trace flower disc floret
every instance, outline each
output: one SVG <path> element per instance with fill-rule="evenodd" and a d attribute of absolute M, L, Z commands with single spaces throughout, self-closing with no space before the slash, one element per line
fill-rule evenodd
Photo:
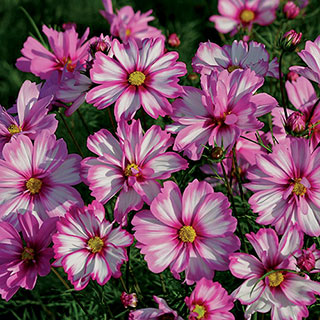
<path fill-rule="evenodd" d="M 269 286 L 272 287 L 276 287 L 280 285 L 284 280 L 284 277 L 281 271 L 276 271 L 267 276 L 269 281 Z"/>
<path fill-rule="evenodd" d="M 193 308 L 193 312 L 197 313 L 198 314 L 197 319 L 203 319 L 205 316 L 206 312 L 206 308 L 202 305 L 196 304 L 194 310 Z"/>
<path fill-rule="evenodd" d="M 33 248 L 25 247 L 21 255 L 22 260 L 33 260 L 34 258 L 35 252 Z"/>
<path fill-rule="evenodd" d="M 17 133 L 20 133 L 21 132 L 21 128 L 14 124 L 12 124 L 8 127 L 8 131 L 9 131 L 11 135 L 13 135 Z"/>
<path fill-rule="evenodd" d="M 241 21 L 244 23 L 248 23 L 254 20 L 255 18 L 255 14 L 252 10 L 248 9 L 245 9 L 241 12 L 240 17 Z"/>
<path fill-rule="evenodd" d="M 38 194 L 40 192 L 42 185 L 42 181 L 40 179 L 31 177 L 26 183 L 26 187 L 30 192 L 32 194 Z"/>
<path fill-rule="evenodd" d="M 128 165 L 127 166 L 124 171 L 125 176 L 129 177 L 130 176 L 138 176 L 140 171 L 138 165 L 133 163 Z"/>
<path fill-rule="evenodd" d="M 104 242 L 100 237 L 96 236 L 94 237 L 89 239 L 88 241 L 88 245 L 90 248 L 92 253 L 97 253 L 101 251 L 104 245 Z"/>
<path fill-rule="evenodd" d="M 294 185 L 293 190 L 292 192 L 296 194 L 298 196 L 304 196 L 306 194 L 307 190 L 307 188 L 301 183 L 299 182 L 303 179 L 300 178 L 298 179 L 296 179 Z"/>
<path fill-rule="evenodd" d="M 183 226 L 179 231 L 179 239 L 180 239 L 184 242 L 193 243 L 196 238 L 196 233 L 195 229 L 191 226 Z"/>
<path fill-rule="evenodd" d="M 134 71 L 129 75 L 128 82 L 132 85 L 138 86 L 142 85 L 145 81 L 146 77 L 143 72 L 138 71 Z"/>

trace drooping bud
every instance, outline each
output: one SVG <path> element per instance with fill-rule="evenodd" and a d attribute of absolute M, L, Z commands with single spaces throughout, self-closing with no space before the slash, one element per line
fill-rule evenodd
<path fill-rule="evenodd" d="M 300 9 L 294 2 L 290 1 L 288 1 L 285 5 L 283 9 L 284 14 L 286 15 L 287 19 L 293 19 L 300 13 Z"/>
<path fill-rule="evenodd" d="M 284 50 L 290 52 L 294 51 L 300 42 L 301 41 L 302 33 L 298 33 L 294 30 L 292 29 L 284 34 L 282 38 L 280 40 L 280 47 Z"/>
<path fill-rule="evenodd" d="M 299 133 L 303 132 L 305 130 L 306 122 L 307 120 L 305 115 L 297 111 L 295 112 L 293 112 L 288 118 L 286 122 L 286 129 L 288 132 Z"/>
<path fill-rule="evenodd" d="M 136 294 L 137 293 L 133 293 L 129 294 L 123 291 L 120 298 L 122 303 L 125 308 L 131 307 L 135 308 L 137 305 L 138 300 Z"/>
<path fill-rule="evenodd" d="M 180 40 L 177 34 L 175 33 L 171 33 L 173 34 L 170 34 L 168 39 L 168 43 L 170 46 L 175 48 L 179 46 L 180 44 Z"/>

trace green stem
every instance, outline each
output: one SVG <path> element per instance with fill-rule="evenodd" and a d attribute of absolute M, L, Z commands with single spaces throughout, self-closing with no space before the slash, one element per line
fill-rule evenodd
<path fill-rule="evenodd" d="M 107 107 L 108 114 L 113 130 L 115 134 L 116 131 L 116 127 L 113 117 L 111 113 L 110 107 Z"/>
<path fill-rule="evenodd" d="M 159 275 L 162 287 L 162 290 L 164 294 L 168 294 L 167 293 L 165 282 L 162 274 L 161 272 Z"/>
<path fill-rule="evenodd" d="M 237 161 L 236 154 L 235 145 L 232 150 L 233 152 L 233 161 L 235 169 L 235 173 L 239 188 L 240 194 L 240 195 L 242 202 L 245 202 L 244 193 L 243 191 L 241 178 Z"/>
<path fill-rule="evenodd" d="M 284 108 L 285 118 L 287 119 L 288 117 L 287 108 L 285 92 L 284 88 L 282 72 L 282 60 L 285 53 L 285 51 L 282 51 L 279 60 L 279 75 L 280 87 L 282 102 L 282 107 Z"/>
<path fill-rule="evenodd" d="M 61 276 L 58 271 L 51 267 L 51 269 L 52 271 L 64 286 L 70 293 L 74 299 L 78 304 L 82 310 L 88 318 L 88 319 L 93 320 L 93 318 L 89 315 L 81 302 L 71 290 L 73 289 L 68 285 L 68 284 Z"/>
<path fill-rule="evenodd" d="M 64 125 L 68 132 L 71 138 L 79 153 L 82 157 L 83 159 L 84 157 L 84 156 L 79 145 L 74 136 L 65 119 L 64 118 L 64 117 L 61 111 L 59 109 L 59 114 L 64 124 Z"/>
<path fill-rule="evenodd" d="M 232 192 L 228 179 L 225 168 L 223 164 L 223 162 L 220 162 L 222 169 L 223 172 L 225 185 L 227 189 L 228 196 L 232 206 L 233 211 L 236 217 L 238 217 L 238 215 L 235 204 Z M 241 226 L 240 223 L 238 223 L 240 236 L 245 249 L 245 252 L 248 253 L 248 250 L 247 245 L 245 241 L 244 234 Z"/>
<path fill-rule="evenodd" d="M 78 108 L 77 111 L 76 111 L 82 123 L 86 130 L 88 135 L 91 135 L 91 133 L 87 124 L 82 114 Z"/>

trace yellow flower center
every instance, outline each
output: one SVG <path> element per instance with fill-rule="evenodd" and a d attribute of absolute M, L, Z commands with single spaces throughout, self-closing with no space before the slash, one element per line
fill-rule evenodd
<path fill-rule="evenodd" d="M 126 29 L 125 35 L 128 37 L 129 35 L 130 37 L 131 31 L 130 29 Z"/>
<path fill-rule="evenodd" d="M 38 194 L 40 192 L 42 185 L 42 181 L 40 179 L 34 178 L 30 178 L 26 183 L 26 187 L 30 192 L 32 194 Z"/>
<path fill-rule="evenodd" d="M 62 65 L 63 68 L 66 64 L 66 68 L 69 72 L 73 72 L 76 66 L 75 62 L 73 65 L 71 58 L 69 57 L 63 57 L 61 61 Z"/>
<path fill-rule="evenodd" d="M 232 65 L 227 68 L 227 69 L 229 73 L 230 73 L 235 70 L 237 69 L 241 69 L 241 67 L 240 66 L 236 66 Z"/>
<path fill-rule="evenodd" d="M 143 84 L 145 80 L 146 77 L 145 76 L 142 72 L 138 71 L 133 71 L 129 76 L 128 80 L 131 85 L 134 85 L 139 86 Z"/>
<path fill-rule="evenodd" d="M 254 12 L 253 11 L 249 9 L 246 9 L 241 12 L 240 17 L 241 21 L 245 23 L 249 23 L 250 21 L 254 20 L 255 16 Z"/>
<path fill-rule="evenodd" d="M 197 319 L 203 319 L 205 315 L 206 311 L 205 307 L 202 305 L 200 305 L 196 304 L 194 309 L 192 311 L 198 314 Z"/>
<path fill-rule="evenodd" d="M 104 242 L 100 237 L 96 236 L 88 240 L 88 245 L 93 253 L 96 253 L 101 251 L 104 245 Z"/>
<path fill-rule="evenodd" d="M 191 226 L 183 226 L 179 231 L 179 237 L 183 242 L 187 242 L 191 243 L 194 242 L 194 241 L 196 237 L 196 233 L 193 227 Z"/>
<path fill-rule="evenodd" d="M 294 180 L 294 187 L 292 192 L 296 194 L 298 196 L 302 196 L 307 192 L 307 188 L 301 183 L 300 184 L 301 178 L 299 178 Z"/>
<path fill-rule="evenodd" d="M 276 287 L 280 285 L 284 280 L 284 278 L 283 274 L 279 271 L 272 273 L 269 275 L 268 276 L 269 282 L 269 286 L 272 287 Z"/>
<path fill-rule="evenodd" d="M 8 131 L 9 131 L 11 135 L 13 135 L 17 133 L 21 132 L 21 128 L 14 124 L 12 124 L 8 127 Z"/>
<path fill-rule="evenodd" d="M 22 260 L 33 260 L 34 258 L 34 249 L 26 247 L 25 246 L 24 250 L 21 255 Z"/>
<path fill-rule="evenodd" d="M 125 176 L 137 176 L 135 177 L 139 176 L 140 172 L 139 167 L 135 164 L 134 163 L 127 165 L 127 166 L 124 171 Z"/>

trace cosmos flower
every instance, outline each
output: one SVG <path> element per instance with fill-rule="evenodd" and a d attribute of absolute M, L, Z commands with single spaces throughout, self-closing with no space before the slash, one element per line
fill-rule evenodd
<path fill-rule="evenodd" d="M 73 26 L 63 32 L 59 32 L 43 25 L 42 29 L 43 33 L 47 36 L 52 52 L 47 49 L 38 41 L 32 37 L 28 37 L 27 41 L 24 43 L 24 47 L 21 51 L 23 57 L 19 58 L 16 63 L 16 67 L 23 72 L 30 72 L 42 79 L 49 79 L 53 71 L 57 70 L 61 73 L 65 67 L 69 72 L 73 72 L 77 65 L 83 66 L 85 63 L 88 56 L 88 51 L 89 41 L 85 42 L 89 33 L 89 28 L 87 28 L 81 39 L 78 39 L 78 34 Z"/>
<path fill-rule="evenodd" d="M 148 22 L 154 20 L 154 16 L 150 16 L 153 10 L 150 10 L 143 14 L 139 11 L 135 13 L 131 6 L 125 6 L 119 10 L 118 9 L 116 15 L 113 11 L 112 4 L 112 0 L 103 0 L 103 4 L 106 10 L 101 10 L 100 12 L 105 19 L 109 22 L 110 26 L 110 32 L 112 36 L 119 37 L 123 43 L 127 43 L 129 39 L 133 39 L 140 45 L 142 41 L 147 38 L 154 39 L 160 37 L 164 40 L 166 38 L 161 34 L 161 30 L 154 27 L 148 25 Z"/>
<path fill-rule="evenodd" d="M 233 315 L 229 310 L 233 308 L 233 299 L 221 285 L 221 284 L 208 279 L 202 278 L 196 285 L 190 296 L 185 298 L 185 302 L 190 311 L 189 320 L 197 320 L 203 319 L 214 320 L 216 319 L 233 320 L 235 319 Z"/>
<path fill-rule="evenodd" d="M 43 98 L 39 98 L 40 89 L 41 85 L 37 85 L 29 80 L 26 80 L 21 87 L 18 94 L 16 110 L 18 116 L 14 117 L 1 107 L 0 110 L 0 155 L 5 143 L 10 141 L 11 138 L 22 134 L 28 136 L 33 140 L 43 130 L 47 130 L 50 134 L 54 134 L 58 124 L 54 114 L 48 115 L 48 106 L 52 100 L 52 96 L 48 96 Z"/>
<path fill-rule="evenodd" d="M 218 5 L 218 10 L 221 15 L 214 15 L 209 18 L 210 21 L 215 23 L 215 26 L 218 31 L 222 33 L 227 33 L 231 32 L 231 36 L 232 35 L 236 34 L 240 28 L 248 28 L 250 31 L 254 23 L 264 26 L 271 24 L 275 20 L 276 16 L 276 11 L 279 5 L 279 0 L 219 0 Z"/>
<path fill-rule="evenodd" d="M 297 66 L 293 66 L 288 69 L 291 71 L 293 71 L 306 78 L 319 84 L 320 84 L 320 35 L 313 41 L 308 40 L 305 45 L 305 49 L 297 53 L 303 61 L 307 64 L 307 67 Z"/>
<path fill-rule="evenodd" d="M 244 70 L 249 69 L 255 71 L 257 75 L 261 75 L 262 77 L 269 76 L 277 78 L 279 75 L 277 58 L 274 58 L 269 64 L 269 54 L 265 48 L 265 45 L 251 40 L 249 44 L 240 40 L 241 41 L 234 40 L 232 45 L 225 45 L 222 47 L 209 41 L 204 43 L 200 43 L 199 47 L 195 56 L 192 61 L 192 65 L 194 70 L 199 73 L 210 74 L 212 70 L 216 70 L 221 71 L 226 69 L 230 72 L 236 69 Z"/>
<path fill-rule="evenodd" d="M 174 152 L 166 152 L 167 148 L 172 145 L 173 140 L 167 132 L 161 130 L 159 126 L 153 125 L 144 135 L 139 120 L 133 120 L 131 126 L 124 122 L 120 122 L 117 133 L 120 141 L 117 141 L 109 131 L 102 129 L 89 137 L 87 145 L 90 151 L 98 155 L 98 158 L 87 158 L 82 161 L 84 183 L 88 185 L 94 197 L 103 204 L 110 200 L 120 190 L 115 207 L 115 218 L 117 222 L 126 224 L 127 217 L 127 213 L 132 210 L 140 210 L 144 202 L 150 204 L 160 190 L 160 183 L 156 180 L 169 178 L 173 172 L 186 169 L 188 165 L 187 161 Z"/>
<path fill-rule="evenodd" d="M 286 141 L 278 145 L 274 146 L 272 154 L 264 155 L 257 155 L 256 165 L 249 169 L 248 176 L 250 182 L 246 184 L 246 187 L 254 192 L 249 201 L 253 212 L 260 213 L 257 222 L 261 224 L 274 226 L 279 234 L 283 234 L 290 224 L 297 222 L 303 231 L 310 236 L 320 236 L 320 230 L 319 187 L 318 173 L 320 175 L 319 148 L 312 153 L 308 144 L 308 140 L 301 138 L 287 138 Z"/>
<path fill-rule="evenodd" d="M 149 269 L 155 273 L 159 273 L 169 267 L 174 276 L 179 279 L 179 273 L 185 271 L 185 282 L 190 285 L 202 278 L 212 279 L 216 270 L 223 271 L 228 270 L 228 255 L 240 248 L 240 241 L 233 233 L 236 228 L 237 220 L 231 216 L 231 211 L 227 197 L 221 193 L 215 193 L 213 189 L 207 182 L 195 180 L 187 186 L 182 196 L 179 187 L 172 181 L 166 181 L 158 196 L 152 202 L 149 210 L 140 211 L 133 218 L 132 223 L 135 237 L 138 241 L 137 245 L 145 256 Z"/>
<path fill-rule="evenodd" d="M 177 312 L 169 307 L 165 300 L 156 296 L 152 297 L 159 306 L 157 310 L 157 308 L 146 308 L 133 311 L 132 310 L 129 314 L 128 320 L 159 320 L 161 319 L 166 320 L 164 319 L 173 320 L 182 320 L 184 319 L 179 316 L 178 316 Z"/>
<path fill-rule="evenodd" d="M 213 148 L 217 143 L 217 146 L 225 148 L 232 148 L 243 132 L 248 131 L 254 131 L 263 127 L 262 123 L 256 118 L 270 111 L 277 105 L 277 101 L 272 97 L 265 93 L 254 94 L 258 88 L 262 86 L 264 80 L 249 69 L 244 71 L 235 70 L 231 74 L 226 70 L 220 72 L 213 70 L 210 76 L 203 77 L 201 82 L 203 90 L 198 89 L 191 87 L 184 87 L 185 94 L 181 98 L 173 101 L 173 112 L 170 117 L 174 120 L 174 124 L 167 127 L 172 132 L 178 133 L 174 145 L 174 150 L 181 151 L 191 159 L 196 160 L 200 159 L 207 141 Z"/>
<path fill-rule="evenodd" d="M 29 137 L 21 135 L 7 143 L 3 149 L 3 160 L 0 160 L 0 209 L 1 219 L 10 220 L 14 225 L 16 222 L 16 211 L 34 210 L 39 214 L 41 219 L 44 220 L 52 216 L 62 216 L 71 205 L 76 204 L 82 205 L 82 200 L 80 194 L 71 186 L 81 182 L 80 175 L 80 163 L 81 157 L 76 154 L 72 154 L 68 155 L 66 143 L 61 139 L 57 141 L 55 137 L 44 131 L 36 136 L 33 144 Z"/>
<path fill-rule="evenodd" d="M 105 219 L 105 211 L 103 205 L 94 200 L 90 206 L 81 208 L 73 207 L 61 218 L 57 224 L 57 232 L 53 237 L 55 259 L 54 266 L 63 266 L 64 270 L 68 273 L 68 279 L 74 286 L 76 290 L 81 290 L 86 287 L 90 279 L 95 280 L 102 286 L 112 277 L 119 278 L 121 274 L 120 268 L 124 261 L 128 260 L 127 254 L 125 248 L 131 245 L 133 241 L 132 235 L 119 227 L 114 228 L 113 224 Z"/>
<path fill-rule="evenodd" d="M 106 108 L 115 102 L 115 117 L 118 122 L 121 119 L 128 120 L 132 119 L 138 109 L 142 106 L 151 117 L 156 118 L 160 116 L 164 116 L 172 112 L 172 107 L 166 98 L 177 98 L 183 91 L 182 87 L 178 85 L 179 77 L 183 76 L 187 71 L 184 63 L 176 61 L 178 57 L 178 52 L 169 52 L 164 55 L 164 40 L 160 38 L 156 39 L 147 39 L 143 41 L 141 49 L 139 49 L 135 41 L 131 40 L 125 46 L 115 39 L 112 44 L 113 58 L 108 57 L 101 52 L 96 53 L 94 63 L 90 73 L 91 80 L 98 85 L 89 91 L 87 95 L 87 102 L 92 104 L 99 109 Z"/>
<path fill-rule="evenodd" d="M 252 233 L 245 235 L 257 253 L 258 259 L 252 255 L 244 253 L 234 253 L 230 255 L 230 271 L 236 278 L 245 279 L 244 283 L 232 293 L 232 296 L 240 301 L 244 305 L 248 305 L 245 314 L 245 319 L 250 319 L 252 314 L 256 312 L 267 313 L 271 308 L 271 320 L 283 320 L 285 319 L 298 320 L 308 316 L 308 310 L 305 306 L 313 304 L 316 300 L 314 294 L 320 294 L 320 283 L 311 280 L 305 277 L 299 276 L 295 258 L 293 254 L 296 250 L 301 248 L 303 243 L 303 234 L 296 225 L 290 227 L 282 237 L 280 243 L 276 232 L 272 229 L 260 229 L 256 234 Z"/>
<path fill-rule="evenodd" d="M 29 211 L 22 215 L 18 215 L 18 227 L 17 229 L 8 222 L 0 221 L 0 253 L 1 257 L 0 266 L 0 293 L 3 299 L 8 300 L 17 292 L 20 287 L 30 290 L 34 288 L 38 276 L 45 276 L 49 273 L 51 268 L 50 259 L 53 258 L 53 249 L 48 247 L 51 242 L 51 236 L 55 231 L 57 218 L 50 218 L 42 223 Z M 22 239 L 18 231 L 22 231 Z"/>

